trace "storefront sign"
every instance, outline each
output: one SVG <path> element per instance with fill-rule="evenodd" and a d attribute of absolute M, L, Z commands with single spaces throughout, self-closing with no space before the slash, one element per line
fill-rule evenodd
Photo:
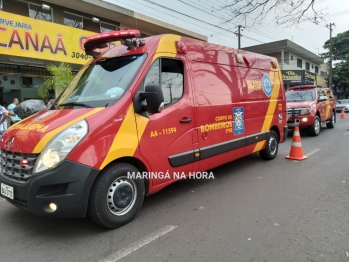
<path fill-rule="evenodd" d="M 304 74 L 304 71 L 302 70 L 282 70 L 282 75 L 284 84 L 291 84 L 302 83 L 302 79 Z"/>
<path fill-rule="evenodd" d="M 310 71 L 305 71 L 304 84 L 316 84 L 316 74 L 314 73 L 308 72 Z"/>
<path fill-rule="evenodd" d="M 316 75 L 316 85 L 323 87 L 327 87 L 327 82 L 325 78 L 319 75 Z"/>
<path fill-rule="evenodd" d="M 44 21 L 0 11 L 0 54 L 5 55 L 47 60 L 63 62 L 75 64 L 84 64 L 92 57 L 85 55 L 83 45 L 87 37 L 97 34 L 97 33 L 74 28 L 62 25 Z M 111 43 L 109 47 L 116 46 L 117 42 Z"/>

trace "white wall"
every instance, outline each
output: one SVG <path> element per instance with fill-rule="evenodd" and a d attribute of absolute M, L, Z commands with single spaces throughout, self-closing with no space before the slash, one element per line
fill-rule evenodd
<path fill-rule="evenodd" d="M 280 61 L 281 59 L 279 61 L 279 62 L 281 66 L 281 70 L 306 70 L 306 63 L 307 61 L 310 65 L 310 67 L 308 71 L 315 73 L 315 66 L 319 67 L 318 68 L 318 75 L 320 75 L 320 65 L 316 64 L 315 64 L 304 58 L 293 53 L 286 51 L 284 51 L 284 61 Z M 302 68 L 298 67 L 297 66 L 297 58 L 302 60 Z M 286 64 L 287 60 L 287 52 L 289 55 L 288 54 L 289 57 L 288 64 Z M 293 60 L 291 60 L 291 56 L 293 56 Z"/>

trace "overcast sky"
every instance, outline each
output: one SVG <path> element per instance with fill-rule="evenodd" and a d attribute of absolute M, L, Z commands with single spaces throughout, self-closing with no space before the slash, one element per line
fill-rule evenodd
<path fill-rule="evenodd" d="M 167 8 L 161 7 L 144 0 L 103 0 L 163 21 L 208 36 L 208 41 L 214 43 L 235 48 L 238 48 L 238 37 L 232 33 L 236 31 L 235 25 L 240 24 L 245 25 L 245 21 L 233 21 L 229 24 L 224 24 L 222 19 L 228 17 L 227 12 L 216 10 L 233 0 L 153 0 L 151 1 Z M 249 17 L 246 21 L 246 28 L 242 31 L 241 47 L 246 47 L 285 39 L 289 39 L 316 54 L 324 52 L 323 45 L 325 41 L 329 39 L 329 30 L 325 24 L 334 23 L 333 37 L 339 33 L 349 30 L 349 0 L 316 0 L 316 7 L 320 9 L 325 9 L 326 16 L 324 21 L 317 25 L 310 22 L 304 22 L 297 26 L 290 27 L 286 28 L 281 26 L 276 27 L 274 17 L 274 13 L 270 13 L 265 21 L 262 25 L 251 27 L 253 19 Z M 190 6 L 195 6 L 196 8 Z"/>

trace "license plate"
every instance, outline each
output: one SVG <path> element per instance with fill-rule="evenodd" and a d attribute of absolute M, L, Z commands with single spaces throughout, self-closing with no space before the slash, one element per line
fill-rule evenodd
<path fill-rule="evenodd" d="M 14 191 L 13 187 L 6 185 L 2 183 L 1 184 L 1 195 L 2 195 L 11 199 L 14 199 Z"/>

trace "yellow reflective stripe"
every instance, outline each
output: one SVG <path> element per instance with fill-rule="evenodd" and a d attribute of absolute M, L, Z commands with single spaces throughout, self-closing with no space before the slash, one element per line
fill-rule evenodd
<path fill-rule="evenodd" d="M 115 137 L 106 157 L 100 167 L 101 170 L 112 161 L 121 157 L 130 156 L 131 158 L 134 154 L 137 148 L 139 143 L 138 138 L 142 136 L 149 119 L 139 115 L 135 115 L 138 121 L 136 127 L 134 108 L 133 104 L 131 104 L 123 121 Z"/>
<path fill-rule="evenodd" d="M 271 82 L 273 83 L 273 89 L 271 97 L 270 97 L 268 109 L 266 114 L 265 117 L 261 131 L 262 132 L 270 130 L 276 107 L 278 101 L 277 100 L 279 93 L 281 85 L 280 80 L 280 70 L 278 70 L 278 74 L 274 71 L 270 71 L 270 74 L 269 74 Z M 254 152 L 256 152 L 261 151 L 266 141 L 262 141 L 257 143 L 253 151 Z M 277 63 L 277 61 L 273 58 L 272 60 Z M 279 77 L 277 78 L 276 79 L 276 74 Z"/>
<path fill-rule="evenodd" d="M 330 102 L 328 99 L 326 102 L 326 116 L 325 116 L 327 120 L 329 118 L 331 110 L 330 106 Z"/>
<path fill-rule="evenodd" d="M 159 57 L 162 56 L 166 53 L 166 56 L 171 57 L 175 57 L 177 53 L 176 42 L 181 40 L 181 36 L 175 35 L 164 35 L 159 41 L 159 43 L 155 55 L 154 53 L 153 62 Z"/>
<path fill-rule="evenodd" d="M 104 107 L 102 108 L 96 108 L 92 110 L 87 113 L 82 115 L 55 129 L 51 131 L 44 135 L 44 136 L 39 142 L 34 149 L 32 153 L 40 153 L 53 137 L 57 135 L 60 132 L 69 126 L 79 121 L 96 113 L 104 109 Z"/>

